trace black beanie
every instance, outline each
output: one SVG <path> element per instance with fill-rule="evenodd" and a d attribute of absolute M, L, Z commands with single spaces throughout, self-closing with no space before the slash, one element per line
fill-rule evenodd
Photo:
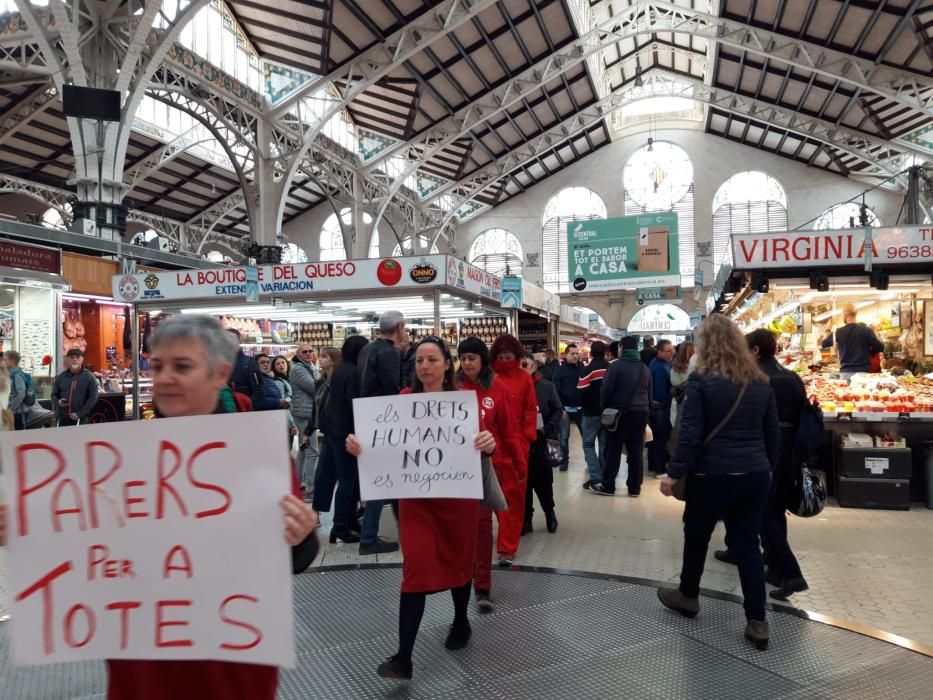
<path fill-rule="evenodd" d="M 488 366 L 491 362 L 489 350 L 485 343 L 475 336 L 470 336 L 461 341 L 457 349 L 458 355 L 471 354 L 479 355 L 483 359 L 484 365 Z"/>

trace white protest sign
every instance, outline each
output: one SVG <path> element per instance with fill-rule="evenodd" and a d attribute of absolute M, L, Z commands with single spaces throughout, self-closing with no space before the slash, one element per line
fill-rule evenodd
<path fill-rule="evenodd" d="M 358 460 L 362 500 L 410 498 L 450 498 L 481 499 L 483 495 L 480 453 L 472 445 L 479 430 L 478 403 L 476 392 L 457 391 L 453 392 L 423 393 L 353 400 L 355 433 L 362 445 L 362 453 Z"/>
<path fill-rule="evenodd" d="M 14 659 L 17 665 L 91 659 L 210 659 L 278 665 L 294 663 L 291 563 L 279 500 L 291 490 L 290 464 L 284 440 L 275 439 L 287 431 L 284 411 L 117 423 L 0 434 L 0 447 L 5 483 Z"/>

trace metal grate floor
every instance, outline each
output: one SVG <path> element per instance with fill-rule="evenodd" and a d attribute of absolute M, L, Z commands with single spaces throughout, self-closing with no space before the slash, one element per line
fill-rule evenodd
<path fill-rule="evenodd" d="M 651 586 L 615 579 L 533 571 L 494 571 L 495 613 L 481 616 L 471 609 L 474 636 L 467 650 L 450 653 L 442 647 L 453 612 L 449 594 L 430 596 L 414 655 L 415 678 L 406 684 L 377 678 L 374 667 L 395 650 L 400 569 L 392 566 L 363 569 L 312 571 L 297 577 L 295 584 L 297 667 L 280 672 L 280 699 L 393 698 L 539 700 L 540 696 L 587 698 L 743 698 L 794 700 L 928 698 L 933 682 L 933 660 L 908 649 L 786 613 L 771 612 L 771 649 L 758 653 L 742 637 L 744 618 L 741 606 L 733 601 L 702 597 L 700 615 L 691 621 L 663 609 Z M 105 675 L 101 663 L 78 663 L 19 669 L 10 667 L 8 624 L 0 624 L 0 698 L 22 700 L 63 700 L 104 697 Z"/>

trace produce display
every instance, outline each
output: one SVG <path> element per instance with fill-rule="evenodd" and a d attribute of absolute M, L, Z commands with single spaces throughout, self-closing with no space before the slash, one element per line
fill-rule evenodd
<path fill-rule="evenodd" d="M 801 375 L 809 395 L 817 398 L 824 412 L 862 412 L 927 413 L 933 412 L 933 379 L 914 376 L 906 372 L 899 377 L 888 373 L 874 374 L 855 374 L 849 382 L 832 379 L 814 373 Z"/>

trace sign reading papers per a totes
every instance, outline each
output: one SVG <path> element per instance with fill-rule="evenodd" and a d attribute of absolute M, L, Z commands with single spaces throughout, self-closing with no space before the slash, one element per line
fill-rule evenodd
<path fill-rule="evenodd" d="M 353 400 L 355 433 L 362 446 L 362 453 L 358 459 L 362 500 L 409 498 L 450 498 L 481 499 L 484 494 L 480 454 L 472 444 L 479 430 L 477 394 L 468 390 L 357 399 Z"/>
<path fill-rule="evenodd" d="M 292 666 L 294 654 L 290 551 L 283 535 L 282 496 L 291 492 L 290 461 L 284 440 L 256 440 L 256 435 L 277 436 L 286 430 L 284 411 L 164 419 L 0 434 L 6 501 L 14 660 L 18 665 L 92 659 L 208 659 Z"/>

